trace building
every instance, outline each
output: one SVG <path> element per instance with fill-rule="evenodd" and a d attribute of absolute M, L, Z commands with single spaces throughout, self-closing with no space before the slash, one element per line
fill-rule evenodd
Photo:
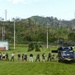
<path fill-rule="evenodd" d="M 0 50 L 9 50 L 9 45 L 8 41 L 0 41 Z"/>

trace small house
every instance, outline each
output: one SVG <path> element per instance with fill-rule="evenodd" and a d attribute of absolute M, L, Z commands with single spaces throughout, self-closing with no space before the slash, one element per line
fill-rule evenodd
<path fill-rule="evenodd" d="M 8 41 L 0 41 L 0 50 L 9 50 L 9 45 Z"/>

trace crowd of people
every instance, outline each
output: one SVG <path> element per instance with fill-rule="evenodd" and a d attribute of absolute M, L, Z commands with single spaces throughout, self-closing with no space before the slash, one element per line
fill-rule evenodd
<path fill-rule="evenodd" d="M 29 54 L 29 57 L 27 54 L 23 54 L 17 53 L 17 59 L 18 61 L 22 60 L 23 61 L 27 61 L 31 62 L 36 61 L 34 62 L 39 61 L 39 62 L 42 61 L 48 61 L 55 60 L 55 55 L 50 53 L 48 53 L 47 57 L 44 52 L 42 55 L 38 54 L 35 56 L 32 54 L 33 53 Z M 13 61 L 14 61 L 15 57 L 15 53 L 13 52 L 11 55 L 10 60 L 9 57 L 8 53 L 0 53 L 0 60 Z M 35 60 L 34 58 L 35 57 Z"/>

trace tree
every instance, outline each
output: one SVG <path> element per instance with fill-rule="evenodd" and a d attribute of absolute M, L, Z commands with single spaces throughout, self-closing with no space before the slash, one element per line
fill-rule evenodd
<path fill-rule="evenodd" d="M 35 43 L 31 42 L 28 47 L 28 52 L 31 51 L 35 50 L 34 49 L 34 44 Z"/>
<path fill-rule="evenodd" d="M 35 46 L 35 50 L 36 52 L 40 51 L 40 47 L 38 43 L 36 43 Z"/>
<path fill-rule="evenodd" d="M 68 40 L 75 41 L 75 33 L 73 32 L 68 35 Z"/>
<path fill-rule="evenodd" d="M 33 51 L 35 48 L 36 53 L 38 51 L 40 51 L 40 45 L 37 43 L 35 43 L 31 42 L 28 47 L 28 52 L 31 51 Z"/>

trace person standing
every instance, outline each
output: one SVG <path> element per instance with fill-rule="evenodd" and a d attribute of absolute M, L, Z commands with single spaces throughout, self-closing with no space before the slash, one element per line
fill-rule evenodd
<path fill-rule="evenodd" d="M 23 62 L 25 57 L 23 53 L 22 55 L 22 60 Z"/>
<path fill-rule="evenodd" d="M 14 61 L 14 51 L 11 55 L 11 61 Z"/>
<path fill-rule="evenodd" d="M 2 60 L 2 55 L 0 51 L 0 60 Z"/>
<path fill-rule="evenodd" d="M 51 61 L 51 53 L 49 53 L 48 56 L 47 61 Z"/>
<path fill-rule="evenodd" d="M 27 60 L 27 54 L 23 55 L 25 56 L 24 59 L 26 62 Z"/>
<path fill-rule="evenodd" d="M 19 52 L 18 55 L 18 61 L 19 61 L 21 56 Z"/>
<path fill-rule="evenodd" d="M 5 60 L 5 53 L 3 53 L 2 56 L 2 60 Z"/>
<path fill-rule="evenodd" d="M 42 57 L 42 61 L 45 61 L 45 54 L 43 52 Z"/>
<path fill-rule="evenodd" d="M 29 61 L 33 62 L 33 54 L 30 54 L 30 57 Z"/>
<path fill-rule="evenodd" d="M 6 53 L 6 61 L 9 60 L 8 55 L 8 53 Z"/>
<path fill-rule="evenodd" d="M 35 62 L 36 61 L 40 61 L 40 54 L 37 54 Z"/>

